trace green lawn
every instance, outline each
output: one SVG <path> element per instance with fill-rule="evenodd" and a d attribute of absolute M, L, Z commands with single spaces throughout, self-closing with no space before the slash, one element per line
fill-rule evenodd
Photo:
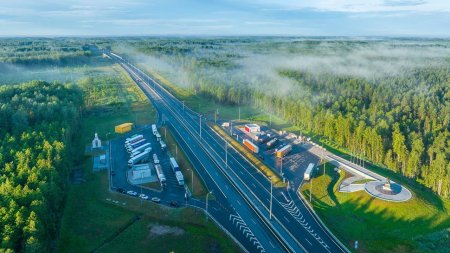
<path fill-rule="evenodd" d="M 333 171 L 334 166 L 328 165 L 326 171 L 326 175 L 319 174 L 313 181 L 313 194 L 312 203 L 316 211 L 327 225 L 341 240 L 348 248 L 352 248 L 355 240 L 359 240 L 359 248 L 357 252 L 446 252 L 449 240 L 446 245 L 441 236 L 440 246 L 437 242 L 429 243 L 438 246 L 434 248 L 423 248 L 428 239 L 426 236 L 450 228 L 450 201 L 439 200 L 440 204 L 436 205 L 429 199 L 435 199 L 435 196 L 429 196 L 430 193 L 418 193 L 413 190 L 413 199 L 407 202 L 399 203 L 389 202 L 373 198 L 363 191 L 352 193 L 341 193 L 337 191 L 338 184 L 346 176 L 344 171 L 339 174 Z M 309 192 L 310 186 L 307 182 L 300 191 L 309 201 Z M 425 243 L 418 243 L 421 239 Z"/>

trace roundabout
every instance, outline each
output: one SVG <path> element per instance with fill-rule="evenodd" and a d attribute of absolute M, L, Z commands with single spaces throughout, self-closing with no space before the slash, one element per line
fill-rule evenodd
<path fill-rule="evenodd" d="M 397 202 L 401 202 L 408 201 L 412 196 L 411 192 L 406 188 L 394 182 L 390 182 L 388 178 L 386 182 L 378 181 L 369 182 L 365 184 L 365 191 L 373 197 L 388 201 Z"/>

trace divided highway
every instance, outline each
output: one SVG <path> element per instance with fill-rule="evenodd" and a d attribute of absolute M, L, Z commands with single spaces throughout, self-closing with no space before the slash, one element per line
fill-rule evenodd
<path fill-rule="evenodd" d="M 113 58 L 118 61 L 138 84 L 155 106 L 165 121 L 170 124 L 176 138 L 198 170 L 210 190 L 212 189 L 216 199 L 222 206 L 210 209 L 210 214 L 242 244 L 249 252 L 349 252 L 319 221 L 315 216 L 297 195 L 295 189 L 273 189 L 272 219 L 269 219 L 270 201 L 270 181 L 238 152 L 231 147 L 225 148 L 228 144 L 207 125 L 203 121 L 202 117 L 188 108 L 147 75 L 115 54 L 108 54 Z M 250 243 L 248 238 L 254 236 Z"/>

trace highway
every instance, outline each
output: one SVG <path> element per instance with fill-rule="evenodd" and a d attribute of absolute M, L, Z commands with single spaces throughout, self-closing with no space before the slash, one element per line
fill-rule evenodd
<path fill-rule="evenodd" d="M 169 122 L 177 138 L 189 156 L 193 160 L 197 160 L 200 167 L 209 176 L 201 178 L 210 178 L 214 183 L 207 184 L 209 189 L 212 189 L 218 202 L 228 205 L 222 208 L 222 213 L 211 214 L 244 245 L 246 241 L 237 236 L 235 231 L 229 230 L 230 222 L 234 225 L 236 219 L 242 220 L 258 241 L 261 247 L 256 251 L 274 252 L 278 251 L 299 252 L 348 252 L 320 222 L 303 201 L 296 195 L 297 183 L 288 188 L 274 188 L 273 194 L 272 219 L 269 218 L 270 200 L 270 182 L 254 166 L 231 147 L 225 148 L 227 143 L 207 125 L 202 117 L 185 106 L 146 74 L 120 58 L 114 57 L 138 83 L 163 117 Z M 224 218 L 223 208 L 227 210 L 228 222 Z M 246 248 L 253 253 L 254 248 Z M 286 174 L 288 180 L 294 180 Z M 199 165 L 194 164 L 197 170 Z"/>

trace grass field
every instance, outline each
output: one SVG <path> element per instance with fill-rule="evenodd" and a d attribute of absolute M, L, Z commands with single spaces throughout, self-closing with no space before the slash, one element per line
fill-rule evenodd
<path fill-rule="evenodd" d="M 445 229 L 450 228 L 450 202 L 441 200 L 439 205 L 430 202 L 431 196 L 427 196 L 423 193 L 413 192 L 413 199 L 403 203 L 394 203 L 372 198 L 363 191 L 352 193 L 341 193 L 337 191 L 338 184 L 346 177 L 344 170 L 339 174 L 333 171 L 334 166 L 327 165 L 325 175 L 319 174 L 313 181 L 313 193 L 312 202 L 315 210 L 327 225 L 341 240 L 348 248 L 352 248 L 356 239 L 359 243 L 359 249 L 355 252 L 448 252 L 448 232 L 445 240 Z M 300 191 L 309 201 L 309 192 L 310 186 L 307 182 Z M 439 236 L 429 236 L 437 233 L 443 235 Z"/>
<path fill-rule="evenodd" d="M 193 168 L 183 151 L 178 145 L 171 133 L 169 128 L 163 127 L 159 130 L 163 135 L 167 135 L 163 138 L 166 142 L 168 149 L 172 156 L 176 158 L 176 160 L 179 165 L 184 176 L 184 180 L 190 190 L 193 189 L 193 195 L 196 197 L 202 197 L 206 196 L 207 191 L 202 181 L 197 173 Z M 192 188 L 192 175 L 194 181 L 194 187 Z M 193 176 L 192 171 L 194 171 Z"/>
<path fill-rule="evenodd" d="M 86 182 L 78 185 L 71 185 L 67 196 L 67 200 L 61 223 L 59 240 L 57 244 L 57 252 L 91 252 L 96 249 L 100 252 L 240 252 L 240 248 L 222 231 L 211 221 L 206 221 L 204 213 L 194 209 L 171 209 L 157 205 L 149 201 L 144 201 L 141 207 L 141 201 L 108 190 L 108 178 L 106 172 L 92 173 L 92 158 L 80 155 L 77 167 L 83 170 Z M 155 112 L 149 103 L 144 99 L 142 94 L 121 70 L 113 68 L 117 77 L 119 87 L 105 86 L 110 92 L 102 95 L 104 106 L 98 103 L 94 111 L 88 110 L 84 117 L 79 139 L 80 153 L 84 152 L 84 145 L 89 144 L 95 131 L 104 139 L 108 139 L 114 136 L 114 125 L 125 122 L 133 122 L 141 125 L 153 123 L 155 119 Z M 109 104 L 110 99 L 122 99 L 123 103 L 119 107 Z M 171 229 L 180 232 L 177 234 L 170 233 Z M 155 227 L 160 229 L 156 229 L 160 234 L 154 232 Z M 203 194 L 201 189 L 198 194 Z M 124 92 L 129 94 L 120 95 Z"/>

